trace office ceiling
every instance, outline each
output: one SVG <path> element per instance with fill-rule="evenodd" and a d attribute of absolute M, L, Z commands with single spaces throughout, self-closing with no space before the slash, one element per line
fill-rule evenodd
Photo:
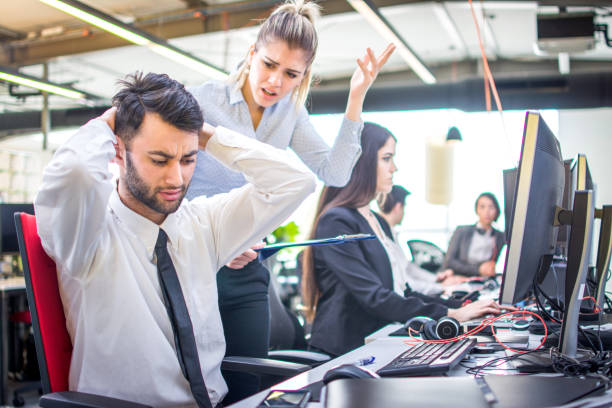
<path fill-rule="evenodd" d="M 4 1 L 0 14 L 0 65 L 11 66 L 31 75 L 43 76 L 43 62 L 48 65 L 48 78 L 57 83 L 67 84 L 102 98 L 89 105 L 106 105 L 116 89 L 116 80 L 136 70 L 164 72 L 188 85 L 195 85 L 207 80 L 203 75 L 165 59 L 145 48 L 135 46 L 35 0 Z M 255 38 L 258 20 L 265 18 L 278 2 L 267 0 L 244 1 L 228 0 L 96 0 L 86 0 L 89 5 L 169 41 L 174 45 L 229 71 L 235 67 Z M 381 12 L 435 75 L 439 87 L 483 76 L 480 49 L 468 1 L 423 2 L 419 1 L 373 0 Z M 566 6 L 568 11 L 592 10 L 598 14 L 597 23 L 610 24 L 612 33 L 612 1 L 488 1 L 473 0 L 484 37 L 484 47 L 496 79 L 559 76 L 559 65 L 557 56 L 536 54 L 536 13 L 541 12 L 558 12 L 558 4 Z M 369 46 L 379 53 L 387 42 L 344 0 L 319 1 L 324 17 L 319 22 L 320 47 L 313 69 L 320 81 L 313 92 L 348 88 L 348 80 L 356 65 L 355 60 Z M 570 74 L 612 74 L 612 50 L 598 33 L 594 50 L 570 54 Z M 42 110 L 42 96 L 27 96 L 33 90 L 0 82 L 0 114 Z M 398 53 L 394 53 L 375 87 L 418 86 L 424 85 Z M 50 109 L 63 110 L 84 106 L 73 100 L 57 96 L 50 96 Z"/>

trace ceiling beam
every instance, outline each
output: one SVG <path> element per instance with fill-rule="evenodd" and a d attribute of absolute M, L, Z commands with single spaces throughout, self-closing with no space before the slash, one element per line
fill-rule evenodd
<path fill-rule="evenodd" d="M 262 0 L 253 2 L 229 4 L 225 7 L 215 7 L 186 10 L 178 15 L 175 11 L 166 21 L 163 17 L 141 23 L 136 22 L 134 26 L 158 37 L 165 39 L 169 39 L 201 34 L 241 28 L 255 24 L 255 19 L 265 18 L 273 9 L 278 1 Z M 6 42 L 0 49 L 0 65 L 24 66 L 41 63 L 53 58 L 119 47 L 127 45 L 126 41 L 95 28 L 88 34 L 83 36 L 80 31 L 62 38 L 45 40 Z M 329 15 L 354 11 L 345 0 L 327 0 L 320 3 L 323 8 L 323 15 Z M 418 3 L 418 1 L 380 0 L 376 4 L 381 7 L 411 3 Z M 200 17 L 193 16 L 195 11 L 201 11 Z M 83 24 L 84 29 L 90 27 Z"/>
<path fill-rule="evenodd" d="M 168 39 L 220 31 L 226 29 L 237 29 L 253 24 L 255 18 L 264 18 L 274 8 L 272 0 L 261 0 L 242 3 L 231 3 L 223 7 L 202 7 L 200 1 L 187 1 L 187 5 L 195 6 L 196 8 L 175 12 L 166 20 L 164 16 L 134 24 L 139 28 L 161 38 Z M 0 44 L 0 65 L 23 66 L 41 63 L 57 57 L 77 54 L 124 46 L 127 42 L 101 30 L 94 30 L 88 35 L 83 36 L 79 30 L 59 39 L 5 41 Z M 575 5 L 602 6 L 612 6 L 611 0 L 539 0 L 539 5 L 571 6 Z M 345 0 L 325 0 L 320 2 L 324 16 L 355 11 Z M 377 7 L 381 8 L 398 5 L 423 3 L 423 0 L 375 0 Z M 196 17 L 192 14 L 197 10 L 202 11 L 202 17 Z M 465 0 L 450 0 L 450 2 L 465 2 Z M 485 3 L 494 0 L 484 0 Z M 227 21 L 223 20 L 226 14 Z"/>

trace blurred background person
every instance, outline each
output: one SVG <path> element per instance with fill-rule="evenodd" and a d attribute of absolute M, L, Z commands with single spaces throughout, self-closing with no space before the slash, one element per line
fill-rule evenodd
<path fill-rule="evenodd" d="M 479 195 L 475 204 L 475 211 L 479 219 L 475 225 L 458 226 L 451 238 L 443 266 L 443 272 L 438 275 L 439 279 L 443 280 L 453 275 L 459 275 L 471 277 L 495 277 L 495 265 L 505 243 L 505 233 L 495 229 L 492 224 L 500 217 L 500 207 L 497 199 L 492 193 L 486 192 Z"/>
<path fill-rule="evenodd" d="M 466 278 L 459 276 L 449 276 L 441 282 L 437 282 L 437 275 L 422 268 L 410 261 L 401 247 L 396 226 L 400 226 L 405 214 L 405 201 L 410 192 L 403 187 L 398 185 L 393 185 L 390 193 L 386 194 L 382 194 L 377 197 L 377 203 L 381 211 L 380 215 L 383 219 L 381 223 L 386 222 L 392 234 L 392 240 L 389 244 L 388 250 L 393 251 L 395 256 L 390 256 L 391 261 L 398 264 L 392 266 L 393 276 L 393 283 L 394 291 L 400 295 L 404 295 L 405 291 L 413 290 L 428 295 L 439 295 L 445 290 L 445 286 L 454 285 L 463 282 Z"/>

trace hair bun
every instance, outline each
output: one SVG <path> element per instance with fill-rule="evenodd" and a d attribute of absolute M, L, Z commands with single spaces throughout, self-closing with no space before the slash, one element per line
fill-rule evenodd
<path fill-rule="evenodd" d="M 316 3 L 312 1 L 302 0 L 287 0 L 287 1 L 275 9 L 272 14 L 281 13 L 285 13 L 296 14 L 301 16 L 309 20 L 313 25 L 320 16 L 321 12 L 321 7 Z"/>

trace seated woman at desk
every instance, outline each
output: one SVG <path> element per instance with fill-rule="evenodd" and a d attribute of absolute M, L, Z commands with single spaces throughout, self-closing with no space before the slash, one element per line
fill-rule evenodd
<path fill-rule="evenodd" d="M 350 181 L 342 188 L 326 187 L 321 194 L 312 231 L 313 238 L 333 237 L 342 234 L 373 233 L 379 239 L 358 241 L 337 245 L 327 245 L 305 248 L 302 283 L 303 298 L 308 320 L 313 321 L 310 347 L 334 355 L 340 355 L 363 344 L 365 336 L 392 322 L 404 322 L 413 316 L 427 316 L 437 319 L 446 315 L 461 321 L 469 320 L 488 313 L 500 313 L 500 305 L 490 300 L 474 302 L 459 308 L 457 302 L 445 301 L 411 291 L 406 298 L 393 291 L 392 252 L 387 251 L 388 243 L 393 237 L 386 223 L 381 223 L 382 218 L 370 210 L 369 205 L 377 194 L 390 192 L 393 182 L 393 175 L 396 170 L 394 159 L 396 139 L 388 130 L 376 124 L 365 123 L 361 139 L 362 153 L 353 170 Z"/>
<path fill-rule="evenodd" d="M 505 237 L 504 233 L 493 228 L 492 224 L 500 217 L 500 207 L 496 198 L 493 194 L 486 192 L 479 195 L 475 204 L 475 210 L 479 220 L 475 225 L 458 226 L 452 236 L 441 272 L 438 276 L 441 280 L 453 275 L 490 277 L 495 276 L 495 265 L 505 242 Z"/>
<path fill-rule="evenodd" d="M 438 295 L 444 292 L 446 287 L 463 282 L 466 278 L 459 276 L 450 276 L 442 281 L 437 283 L 437 275 L 421 268 L 416 264 L 410 261 L 399 244 L 398 235 L 395 227 L 401 224 L 405 214 L 405 201 L 410 192 L 403 187 L 398 185 L 393 185 L 391 191 L 387 194 L 379 194 L 377 197 L 377 202 L 382 219 L 378 218 L 381 224 L 386 231 L 387 227 L 391 232 L 393 238 L 385 241 L 385 248 L 388 252 L 392 251 L 393 255 L 389 257 L 390 261 L 397 263 L 392 265 L 393 279 L 393 287 L 395 292 L 401 295 L 407 290 L 413 290 L 428 295 Z"/>

